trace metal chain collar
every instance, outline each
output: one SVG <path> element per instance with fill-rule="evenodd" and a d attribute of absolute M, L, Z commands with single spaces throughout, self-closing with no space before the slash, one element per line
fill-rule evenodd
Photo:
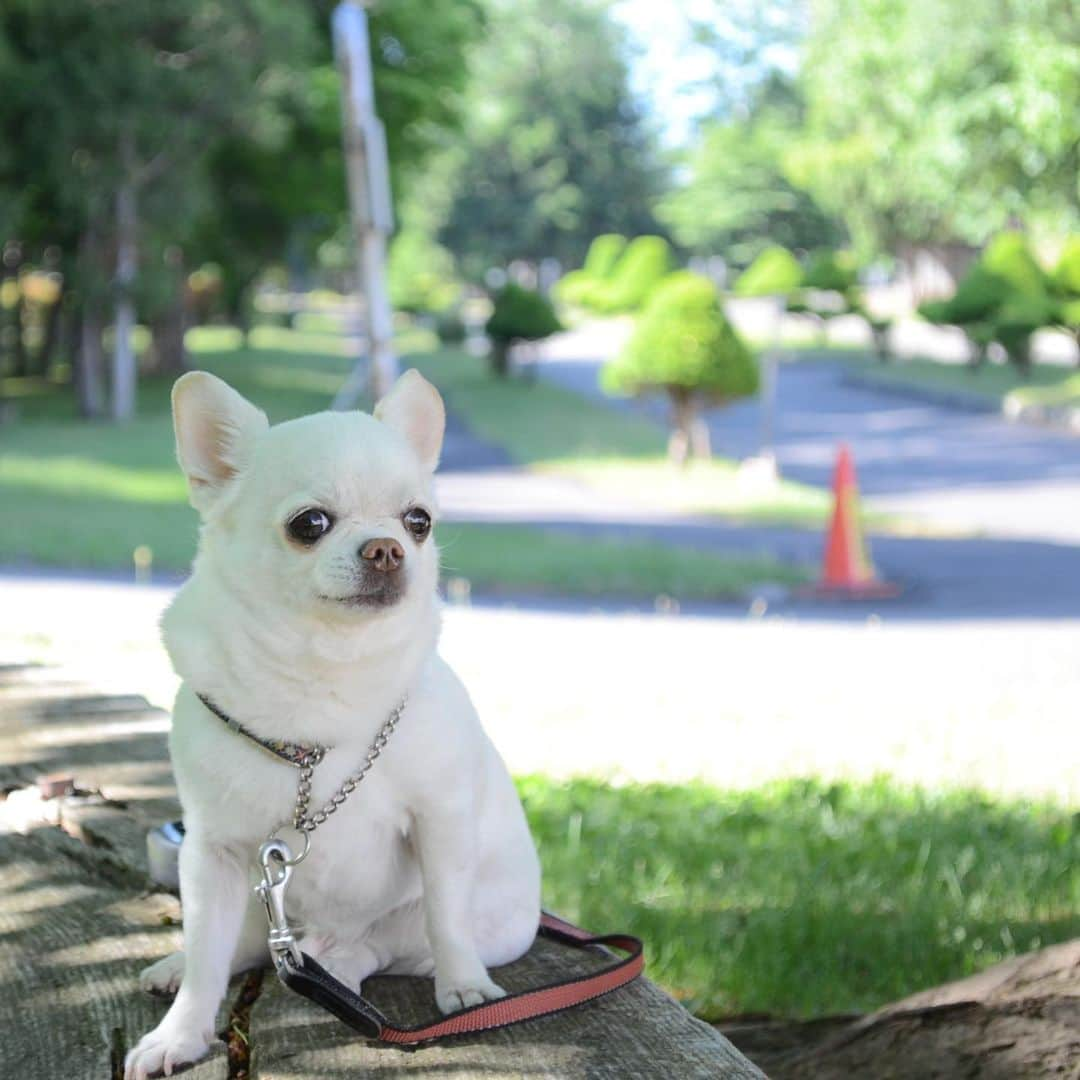
<path fill-rule="evenodd" d="M 336 792 L 322 808 L 310 814 L 308 809 L 315 766 L 323 759 L 323 752 L 316 752 L 308 756 L 301 765 L 292 825 L 298 831 L 304 834 L 306 852 L 310 834 L 336 812 L 354 790 L 365 778 L 376 760 L 384 750 L 400 719 L 408 700 L 407 694 L 394 709 L 375 737 L 360 768 L 344 780 Z"/>

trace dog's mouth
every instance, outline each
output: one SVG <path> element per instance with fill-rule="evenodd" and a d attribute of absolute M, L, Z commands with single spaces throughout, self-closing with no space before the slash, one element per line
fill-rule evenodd
<path fill-rule="evenodd" d="M 333 603 L 350 607 L 363 608 L 383 608 L 391 606 L 400 600 L 404 591 L 403 587 L 396 583 L 388 584 L 375 588 L 367 588 L 348 594 L 335 596 L 326 594 L 319 594 L 321 599 Z"/>

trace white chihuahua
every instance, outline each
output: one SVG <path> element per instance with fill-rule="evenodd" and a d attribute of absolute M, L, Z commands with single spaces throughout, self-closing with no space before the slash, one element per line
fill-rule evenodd
<path fill-rule="evenodd" d="M 314 772 L 310 809 L 322 807 L 362 762 L 376 735 L 403 700 L 407 702 L 396 730 L 363 783 L 312 835 L 310 855 L 292 876 L 290 915 L 307 929 L 303 948 L 339 979 L 356 987 L 375 971 L 434 976 L 435 1001 L 444 1013 L 503 996 L 485 968 L 514 961 L 530 947 L 539 922 L 539 864 L 517 794 L 460 681 L 438 654 L 438 553 L 431 534 L 435 510 L 432 478 L 441 450 L 445 418 L 441 396 L 417 372 L 408 371 L 370 415 L 327 412 L 270 427 L 264 414 L 219 379 L 202 372 L 182 376 L 172 392 L 177 451 L 203 526 L 193 573 L 163 618 L 164 639 L 181 684 L 169 745 L 187 831 L 179 860 L 185 948 L 142 972 L 145 989 L 178 993 L 167 1014 L 127 1056 L 125 1077 L 138 1080 L 205 1055 L 230 974 L 267 962 L 266 916 L 251 889 L 251 872 L 259 845 L 280 823 L 292 821 L 299 773 L 229 727 L 222 714 L 264 742 L 289 742 L 330 748 Z"/>

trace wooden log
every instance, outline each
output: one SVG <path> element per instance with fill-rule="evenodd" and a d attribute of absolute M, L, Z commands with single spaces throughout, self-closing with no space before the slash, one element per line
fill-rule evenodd
<path fill-rule="evenodd" d="M 695 1018 L 651 982 L 643 978 L 600 999 L 561 1013 L 504 1029 L 427 1046 L 411 1052 L 367 1043 L 336 1019 L 269 978 L 252 1015 L 251 1040 L 259 1080 L 289 1080 L 309 1076 L 375 1076 L 393 1078 L 428 1076 L 506 1080 L 513 1078 L 634 1078 L 638 1080 L 757 1080 L 764 1075 L 713 1028 Z M 605 964 L 607 958 L 539 939 L 524 959 L 493 972 L 494 979 L 512 993 L 593 970 Z M 395 1023 L 412 1025 L 439 1018 L 430 979 L 376 977 L 365 982 L 365 995 Z"/>
<path fill-rule="evenodd" d="M 46 671 L 0 672 L 0 747 L 13 768 L 3 775 L 24 779 L 43 772 L 69 772 L 85 794 L 40 802 L 56 826 L 34 821 L 36 793 L 23 791 L 25 807 L 16 813 L 16 796 L 0 804 L 0 1032 L 0 1076 L 32 1080 L 120 1077 L 124 1053 L 162 1017 L 167 1004 L 138 990 L 140 969 L 180 946 L 177 899 L 155 889 L 146 874 L 144 836 L 148 826 L 179 815 L 165 750 L 166 716 L 137 698 L 103 698 Z M 637 1078 L 747 1080 L 764 1075 L 721 1036 L 645 979 L 581 1007 L 503 1030 L 407 1052 L 370 1045 L 322 1009 L 284 989 L 272 975 L 236 979 L 218 1018 L 218 1031 L 230 1035 L 228 1057 L 221 1047 L 186 1075 L 201 1080 L 292 1080 L 315 1075 L 408 1077 L 412 1076 Z M 524 959 L 494 973 L 511 992 L 571 977 L 606 963 L 606 957 L 540 940 Z M 394 1021 L 411 1025 L 437 1016 L 431 980 L 384 977 L 369 980 L 364 989 Z"/>

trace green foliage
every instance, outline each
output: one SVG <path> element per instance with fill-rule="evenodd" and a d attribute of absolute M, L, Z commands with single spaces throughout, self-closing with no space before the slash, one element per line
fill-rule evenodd
<path fill-rule="evenodd" d="M 595 238 L 590 245 L 582 269 L 567 273 L 556 283 L 555 293 L 560 302 L 570 304 L 587 303 L 587 297 L 594 286 L 609 279 L 627 245 L 626 238 L 618 234 L 605 234 Z"/>
<path fill-rule="evenodd" d="M 485 328 L 489 337 L 498 342 L 510 342 L 518 340 L 538 340 L 563 330 L 562 326 L 550 302 L 541 293 L 510 282 L 495 295 L 492 311 Z"/>
<path fill-rule="evenodd" d="M 735 294 L 742 297 L 788 296 L 802 285 L 803 272 L 798 262 L 789 250 L 781 246 L 772 246 L 764 249 L 738 278 L 735 285 Z"/>
<path fill-rule="evenodd" d="M 1007 0 L 978 4 L 944 3 L 940 0 L 817 0 L 800 78 L 807 102 L 807 130 L 785 157 L 789 177 L 812 192 L 825 208 L 842 217 L 861 253 L 960 243 L 979 245 L 1013 219 L 1058 230 L 1078 218 L 1077 177 L 1080 172 L 1080 113 L 1060 103 L 1080 101 L 1080 7 L 1051 0 Z"/>
<path fill-rule="evenodd" d="M 1053 271 L 1051 277 L 1052 286 L 1059 295 L 1067 297 L 1080 297 L 1080 233 L 1069 237 L 1065 244 Z"/>
<path fill-rule="evenodd" d="M 582 299 L 590 308 L 607 313 L 636 312 L 644 305 L 657 286 L 670 272 L 673 261 L 671 250 L 666 240 L 657 236 L 640 236 L 630 242 L 610 273 L 608 280 L 595 286 Z"/>
<path fill-rule="evenodd" d="M 924 303 L 918 311 L 930 322 L 961 326 L 976 346 L 976 359 L 981 358 L 989 341 L 999 341 L 1014 362 L 1027 365 L 1030 336 L 1037 330 L 1054 322 L 1056 309 L 1048 277 L 1033 256 L 1023 235 L 1018 233 L 1003 233 L 992 241 L 960 282 L 953 297 L 947 300 Z"/>
<path fill-rule="evenodd" d="M 690 155 L 687 182 L 661 200 L 657 214 L 681 244 L 706 254 L 721 253 L 734 265 L 746 265 L 771 244 L 796 249 L 811 249 L 841 242 L 843 232 L 836 218 L 825 213 L 808 190 L 792 182 L 785 160 L 788 149 L 803 129 L 804 109 L 798 89 L 788 80 L 775 76 L 758 89 L 743 118 L 707 125 Z"/>
<path fill-rule="evenodd" d="M 590 244 L 582 270 L 597 280 L 605 280 L 609 278 L 627 245 L 626 238 L 618 234 L 605 234 L 595 238 Z"/>
<path fill-rule="evenodd" d="M 445 345 L 456 345 L 465 341 L 467 334 L 467 329 L 459 311 L 455 309 L 439 312 L 436 318 L 435 329 L 439 341 Z"/>
<path fill-rule="evenodd" d="M 415 227 L 405 227 L 395 237 L 390 248 L 387 269 L 388 284 L 391 302 L 395 309 L 411 313 L 435 313 L 445 311 L 460 300 L 462 289 L 456 278 L 455 262 L 451 253 L 435 242 L 425 230 Z"/>
<path fill-rule="evenodd" d="M 858 284 L 857 266 L 850 253 L 821 250 L 812 254 L 803 275 L 802 284 L 803 288 L 846 293 Z"/>
<path fill-rule="evenodd" d="M 574 0 L 489 0 L 486 38 L 473 54 L 468 117 L 462 137 L 450 144 L 434 170 L 415 187 L 416 198 L 433 207 L 441 241 L 455 252 L 468 279 L 478 281 L 489 267 L 521 259 L 533 261 L 552 256 L 566 266 L 579 266 L 590 238 L 609 232 L 631 235 L 656 229 L 651 206 L 664 178 L 652 133 L 629 86 L 625 32 L 604 4 Z"/>
<path fill-rule="evenodd" d="M 16 237 L 32 248 L 60 247 L 70 303 L 109 302 L 116 188 L 126 180 L 136 187 L 141 248 L 136 298 L 144 317 L 174 302 L 183 275 L 176 272 L 177 257 L 190 268 L 208 260 L 221 267 L 223 306 L 232 317 L 242 318 L 253 280 L 269 263 L 286 261 L 301 276 L 321 240 L 334 231 L 345 209 L 339 88 L 330 39 L 331 0 L 296 5 L 260 0 L 221 4 L 203 0 L 160 0 L 154 3 L 100 3 L 84 0 L 53 4 L 14 0 L 0 12 L 0 74 L 6 98 L 0 128 L 0 239 Z M 395 190 L 460 120 L 468 45 L 481 33 L 483 13 L 475 0 L 431 7 L 425 0 L 396 0 L 371 11 L 372 58 L 378 108 L 386 127 Z"/>
<path fill-rule="evenodd" d="M 603 368 L 604 387 L 614 392 L 635 394 L 652 390 L 687 391 L 718 401 L 727 401 L 754 394 L 758 387 L 758 371 L 753 355 L 726 318 L 716 288 L 709 279 L 685 270 L 671 275 L 653 294 L 622 354 Z"/>
<path fill-rule="evenodd" d="M 1057 306 L 1055 321 L 1071 332 L 1080 340 L 1080 235 L 1073 235 L 1068 238 L 1050 279 L 1050 284 Z"/>

